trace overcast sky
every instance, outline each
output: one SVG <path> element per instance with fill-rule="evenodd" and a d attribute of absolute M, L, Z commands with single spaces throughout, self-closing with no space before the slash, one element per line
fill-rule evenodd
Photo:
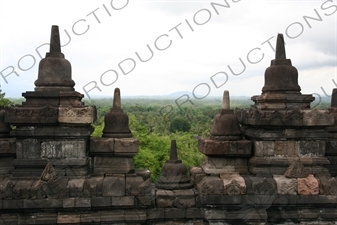
<path fill-rule="evenodd" d="M 60 30 L 62 51 L 72 65 L 72 78 L 76 82 L 75 89 L 86 97 L 111 96 L 115 87 L 120 87 L 123 96 L 148 95 L 164 95 L 184 91 L 191 92 L 197 96 L 221 96 L 224 89 L 230 91 L 231 96 L 249 96 L 261 94 L 261 90 L 264 84 L 264 71 L 269 65 L 275 54 L 273 50 L 278 32 L 284 34 L 287 58 L 291 59 L 293 64 L 299 71 L 299 82 L 303 94 L 317 93 L 323 96 L 322 86 L 329 96 L 335 85 L 332 80 L 336 80 L 337 72 L 337 0 L 293 1 L 262 0 L 182 1 L 109 0 L 87 1 L 44 0 L 38 1 L 0 0 L 0 73 L 1 87 L 8 97 L 20 97 L 22 92 L 34 90 L 34 82 L 37 78 L 38 63 L 50 48 L 44 43 L 49 43 L 51 26 L 58 25 Z"/>

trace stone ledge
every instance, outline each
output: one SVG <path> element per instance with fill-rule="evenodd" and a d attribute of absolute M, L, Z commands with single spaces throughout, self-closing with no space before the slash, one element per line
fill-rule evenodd
<path fill-rule="evenodd" d="M 251 142 L 247 140 L 227 141 L 222 141 L 203 138 L 199 138 L 198 143 L 198 150 L 202 153 L 206 155 L 213 156 L 223 156 L 234 157 L 238 156 L 243 157 L 250 157 L 251 155 Z"/>
<path fill-rule="evenodd" d="M 138 139 L 132 138 L 107 138 L 91 137 L 90 140 L 90 151 L 89 149 L 90 154 L 96 156 L 96 155 L 119 156 L 132 157 L 138 153 L 139 149 L 139 143 Z"/>
<path fill-rule="evenodd" d="M 302 126 L 305 127 L 315 127 L 330 126 L 334 124 L 334 118 L 327 110 L 315 109 L 307 109 L 303 110 L 297 109 L 284 109 L 287 107 L 282 107 L 278 109 L 263 110 L 254 108 L 244 109 L 236 109 L 235 112 L 238 118 L 240 123 L 247 125 L 270 126 L 296 127 Z"/>

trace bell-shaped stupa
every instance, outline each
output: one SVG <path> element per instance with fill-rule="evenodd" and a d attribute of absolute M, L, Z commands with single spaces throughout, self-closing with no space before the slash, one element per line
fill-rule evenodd
<path fill-rule="evenodd" d="M 38 78 L 35 82 L 36 88 L 35 86 L 35 91 L 43 91 L 53 89 L 53 90 L 68 91 L 74 91 L 74 87 L 75 83 L 71 77 L 71 65 L 69 61 L 65 59 L 64 55 L 61 51 L 60 37 L 59 30 L 58 26 L 53 25 L 51 30 L 50 49 L 49 53 L 46 53 L 46 57 L 40 61 L 39 66 Z"/>
<path fill-rule="evenodd" d="M 128 115 L 124 112 L 123 111 L 121 107 L 121 100 L 120 89 L 116 88 L 114 91 L 113 105 L 109 112 L 105 115 L 105 126 L 104 128 L 102 137 L 121 138 L 131 138 L 132 134 L 129 128 L 129 120 Z"/>
<path fill-rule="evenodd" d="M 304 95 L 300 93 L 301 89 L 298 83 L 298 72 L 296 68 L 292 66 L 291 60 L 286 58 L 285 44 L 284 39 L 282 34 L 278 34 L 277 39 L 275 55 L 275 59 L 271 60 L 271 65 L 266 69 L 264 79 L 265 77 L 265 83 L 262 89 L 262 94 L 258 96 L 254 96 L 251 98 L 255 103 L 255 107 L 258 109 L 293 109 L 310 109 L 310 104 L 315 98 L 311 95 Z"/>
<path fill-rule="evenodd" d="M 210 138 L 216 140 L 238 140 L 242 139 L 241 132 L 238 119 L 234 114 L 233 110 L 230 110 L 229 92 L 227 91 L 228 90 L 224 91 L 223 96 L 222 107 L 220 111 L 214 118 L 214 120 L 212 128 L 210 134 L 211 134 Z"/>

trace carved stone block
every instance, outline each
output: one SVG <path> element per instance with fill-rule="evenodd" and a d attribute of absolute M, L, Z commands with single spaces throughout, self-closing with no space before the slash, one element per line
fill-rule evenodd
<path fill-rule="evenodd" d="M 287 169 L 285 173 L 284 172 L 285 177 L 290 178 L 304 178 L 308 176 L 309 174 L 309 173 L 308 169 L 304 167 L 300 159 L 301 158 L 294 158 L 292 163 L 291 164 Z"/>
<path fill-rule="evenodd" d="M 0 180 L 0 198 L 3 199 L 12 199 L 13 197 L 13 189 L 15 185 L 15 182 L 11 181 L 9 178 L 5 178 Z"/>
<path fill-rule="evenodd" d="M 105 138 L 91 137 L 90 140 L 90 154 L 94 155 L 95 154 L 113 154 L 114 152 L 114 144 L 115 138 Z"/>
<path fill-rule="evenodd" d="M 3 156 L 15 156 L 16 152 L 16 139 L 14 138 L 1 138 L 0 141 L 0 155 Z"/>
<path fill-rule="evenodd" d="M 251 142 L 247 140 L 227 141 L 212 140 L 212 139 L 199 138 L 198 144 L 198 148 L 200 152 L 206 155 L 213 156 L 211 155 L 218 156 L 222 155 L 225 156 L 230 156 L 235 157 L 233 156 L 247 157 L 251 156 Z"/>
<path fill-rule="evenodd" d="M 92 107 L 82 107 L 84 106 L 76 108 L 74 107 L 59 107 L 58 121 L 59 123 L 68 124 L 91 124 L 95 119 L 95 109 Z"/>
<path fill-rule="evenodd" d="M 67 196 L 70 197 L 83 197 L 83 191 L 84 183 L 85 179 L 83 178 L 79 179 L 71 179 L 68 181 L 67 188 Z"/>
<path fill-rule="evenodd" d="M 297 141 L 276 141 L 275 144 L 275 155 L 287 156 L 289 157 L 293 156 L 297 156 L 298 154 L 299 142 Z"/>
<path fill-rule="evenodd" d="M 94 174 L 98 175 L 109 174 L 126 174 L 132 172 L 134 172 L 134 167 L 133 160 L 132 158 L 116 157 L 103 157 L 97 156 L 95 157 L 94 158 Z"/>
<path fill-rule="evenodd" d="M 15 125 L 28 124 L 56 124 L 58 120 L 58 108 L 47 105 L 46 106 L 40 107 L 27 107 L 15 106 L 9 107 L 6 111 L 6 113 L 5 122 L 11 124 Z"/>
<path fill-rule="evenodd" d="M 103 181 L 103 177 L 93 177 L 85 179 L 83 186 L 83 196 L 87 198 L 91 197 L 102 196 Z"/>
<path fill-rule="evenodd" d="M 262 176 L 263 177 L 251 177 L 252 183 L 252 191 L 254 195 L 273 195 L 277 193 L 277 189 L 275 181 L 271 178 L 267 178 Z"/>
<path fill-rule="evenodd" d="M 336 178 L 332 177 L 325 176 L 323 175 L 318 177 L 319 183 L 319 194 L 322 195 L 337 195 L 337 183 Z"/>
<path fill-rule="evenodd" d="M 227 155 L 229 151 L 229 141 L 220 141 L 202 138 L 201 137 L 198 141 L 198 150 L 202 153 L 206 155 Z"/>
<path fill-rule="evenodd" d="M 295 178 L 286 178 L 285 176 L 281 175 L 274 175 L 274 179 L 277 185 L 277 191 L 279 195 L 297 195 L 297 179 Z"/>
<path fill-rule="evenodd" d="M 195 194 L 193 190 L 191 189 L 188 189 L 184 190 L 173 190 L 173 191 L 175 198 L 174 203 L 174 207 L 181 208 L 189 208 L 194 207 L 196 203 L 195 202 Z"/>
<path fill-rule="evenodd" d="M 303 110 L 303 126 L 330 126 L 334 124 L 334 118 L 333 116 L 329 114 L 327 110 L 325 110 L 315 109 L 317 108 L 310 110 Z"/>
<path fill-rule="evenodd" d="M 67 196 L 68 178 L 58 178 L 58 179 L 51 181 L 42 186 L 41 188 L 45 194 L 47 198 L 56 198 L 60 199 L 68 197 Z M 75 195 L 74 193 L 70 193 L 73 195 L 73 194 Z"/>
<path fill-rule="evenodd" d="M 143 178 L 140 176 L 130 176 L 126 175 L 126 195 L 129 195 L 138 196 L 140 192 L 140 186 L 143 182 Z"/>
<path fill-rule="evenodd" d="M 156 201 L 157 207 L 162 208 L 170 207 L 174 207 L 175 196 L 172 190 L 156 190 Z"/>
<path fill-rule="evenodd" d="M 219 177 L 215 176 L 206 176 L 202 181 L 198 183 L 197 188 L 200 194 L 203 195 L 221 195 L 224 193 L 224 189 L 223 182 Z"/>
<path fill-rule="evenodd" d="M 122 139 L 116 138 L 115 141 L 115 145 L 114 150 L 116 154 L 121 153 L 132 153 L 136 154 L 138 152 L 139 148 L 139 143 L 138 139 L 132 138 L 120 138 Z"/>
<path fill-rule="evenodd" d="M 254 155 L 257 156 L 273 156 L 275 153 L 275 142 L 273 141 L 254 141 Z"/>
<path fill-rule="evenodd" d="M 47 141 L 43 141 L 41 144 L 41 158 L 47 158 L 51 159 L 56 158 L 82 158 L 86 157 L 86 140 L 63 140 L 53 141 L 49 140 Z"/>
<path fill-rule="evenodd" d="M 246 186 L 245 181 L 242 176 L 241 176 L 237 173 L 231 173 L 227 174 L 220 174 L 220 178 L 222 179 L 224 187 L 224 194 L 229 195 L 241 195 L 246 194 Z"/>
<path fill-rule="evenodd" d="M 236 172 L 235 169 L 235 159 L 233 158 L 222 158 L 218 157 L 206 156 L 204 164 L 203 163 L 202 168 L 206 174 L 216 174 L 225 173 Z"/>
<path fill-rule="evenodd" d="M 116 207 L 134 207 L 135 205 L 135 197 L 133 196 L 122 196 L 118 197 L 111 197 L 111 206 Z"/>
<path fill-rule="evenodd" d="M 299 146 L 299 155 L 306 156 L 324 156 L 325 154 L 326 142 L 322 140 L 301 140 Z"/>
<path fill-rule="evenodd" d="M 103 196 L 125 196 L 126 186 L 125 180 L 125 176 L 123 175 L 116 176 L 118 175 L 115 176 L 107 177 L 104 178 L 103 183 Z"/>
<path fill-rule="evenodd" d="M 198 184 L 206 175 L 206 173 L 201 169 L 203 168 L 197 167 L 191 167 L 189 171 L 190 177 L 191 177 L 191 181 L 195 184 Z"/>
<path fill-rule="evenodd" d="M 40 150 L 41 152 L 40 145 L 40 141 L 36 139 L 24 139 L 22 140 L 18 140 L 17 148 L 22 152 L 22 158 L 28 159 L 39 158 L 40 158 Z"/>
<path fill-rule="evenodd" d="M 285 141 L 275 141 L 275 155 L 287 156 L 287 146 Z"/>
<path fill-rule="evenodd" d="M 240 140 L 236 141 L 230 141 L 229 144 L 230 144 L 229 149 L 228 156 L 248 157 L 250 157 L 252 152 L 252 146 L 251 141 L 247 140 Z"/>
<path fill-rule="evenodd" d="M 297 191 L 299 195 L 318 195 L 319 193 L 319 184 L 316 178 L 311 174 L 307 177 L 303 178 L 298 178 L 298 191 Z"/>

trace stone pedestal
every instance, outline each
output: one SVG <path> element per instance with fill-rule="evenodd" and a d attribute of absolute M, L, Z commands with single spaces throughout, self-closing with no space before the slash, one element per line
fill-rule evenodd
<path fill-rule="evenodd" d="M 40 61 L 39 68 L 38 78 L 35 83 L 35 91 L 26 92 L 22 94 L 26 101 L 22 105 L 12 106 L 8 107 L 6 111 L 5 122 L 16 126 L 16 129 L 9 134 L 16 139 L 16 159 L 13 163 L 15 167 L 14 176 L 40 176 L 43 170 L 48 162 L 52 163 L 59 176 L 83 176 L 88 174 L 89 159 L 87 155 L 89 137 L 92 131 L 91 123 L 95 122 L 96 116 L 96 108 L 85 106 L 81 100 L 84 96 L 73 89 L 75 84 L 71 77 L 71 66 L 69 61 L 64 58 L 64 54 L 61 52 L 59 32 L 57 26 L 53 26 L 51 34 L 50 52 L 46 54 L 46 57 Z"/>
<path fill-rule="evenodd" d="M 334 122 L 334 118 L 329 114 L 327 110 L 314 109 L 310 109 L 310 103 L 315 99 L 310 95 L 302 95 L 298 83 L 298 76 L 297 69 L 293 67 L 290 60 L 285 58 L 285 52 L 283 35 L 278 34 L 275 58 L 265 72 L 265 84 L 262 90 L 262 94 L 258 96 L 253 96 L 252 99 L 256 104 L 249 109 L 240 109 L 236 110 L 236 114 L 241 124 L 245 137 L 253 142 L 254 156 L 249 161 L 249 169 L 252 174 L 264 174 L 283 175 L 294 159 L 298 157 L 310 174 L 320 174 L 329 172 L 324 166 L 329 164 L 329 160 L 325 157 L 326 141 L 330 136 L 325 128 L 331 126 Z"/>
<path fill-rule="evenodd" d="M 202 153 L 206 155 L 205 161 L 202 166 L 203 171 L 207 174 L 218 175 L 222 173 L 233 173 L 248 174 L 248 159 L 251 155 L 251 142 L 242 138 L 239 122 L 233 111 L 229 109 L 230 104 L 229 99 L 229 91 L 224 91 L 222 106 L 226 108 L 221 109 L 219 113 L 214 117 L 214 121 L 211 130 L 210 138 L 199 138 L 198 143 L 198 150 Z"/>
<path fill-rule="evenodd" d="M 90 141 L 90 156 L 93 157 L 93 174 L 97 175 L 116 174 L 123 174 L 134 173 L 135 171 L 133 162 L 133 158 L 137 153 L 139 149 L 139 143 L 137 139 L 131 138 L 98 138 L 92 137 Z"/>

